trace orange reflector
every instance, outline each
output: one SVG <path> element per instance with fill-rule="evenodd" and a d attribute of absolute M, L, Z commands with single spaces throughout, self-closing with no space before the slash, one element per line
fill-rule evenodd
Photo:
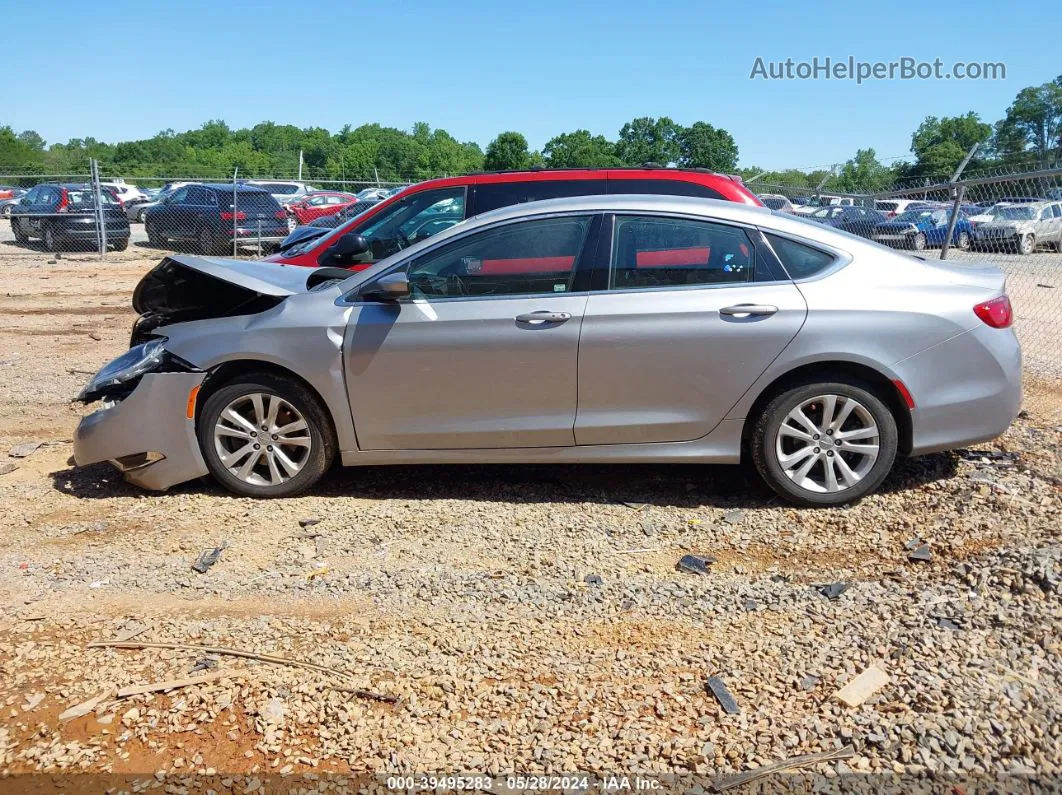
<path fill-rule="evenodd" d="M 201 387 L 201 385 L 197 385 L 192 388 L 189 394 L 187 404 L 187 419 L 194 419 L 195 412 L 196 400 Z"/>
<path fill-rule="evenodd" d="M 902 381 L 897 379 L 893 381 L 894 384 L 909 410 L 915 408 L 915 403 L 913 397 L 907 387 Z"/>

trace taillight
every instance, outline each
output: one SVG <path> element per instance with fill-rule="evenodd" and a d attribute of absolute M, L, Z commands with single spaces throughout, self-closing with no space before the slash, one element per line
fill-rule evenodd
<path fill-rule="evenodd" d="M 988 326 L 1001 329 L 1009 327 L 1013 321 L 1013 310 L 1008 296 L 1004 295 L 974 306 L 974 311 L 978 318 Z"/>
<path fill-rule="evenodd" d="M 62 213 L 67 212 L 69 203 L 67 190 L 63 188 L 60 193 L 60 200 L 56 210 L 57 213 Z"/>
<path fill-rule="evenodd" d="M 240 221 L 246 220 L 247 216 L 245 212 L 239 211 L 235 212 L 221 211 L 221 219 L 224 221 L 231 221 L 235 220 Z"/>
<path fill-rule="evenodd" d="M 275 218 L 281 220 L 286 220 L 287 216 L 287 212 L 282 209 L 275 212 Z M 301 208 L 304 209 L 306 208 Z"/>

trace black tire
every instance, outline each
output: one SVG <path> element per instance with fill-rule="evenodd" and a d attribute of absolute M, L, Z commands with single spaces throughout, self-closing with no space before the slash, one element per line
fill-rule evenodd
<path fill-rule="evenodd" d="M 128 248 L 129 242 L 129 238 L 128 237 L 124 238 L 120 238 L 116 240 L 113 245 L 113 249 L 118 252 L 124 251 Z"/>
<path fill-rule="evenodd" d="M 868 385 L 842 382 L 814 382 L 792 386 L 771 399 L 755 419 L 750 439 L 750 453 L 757 470 L 769 486 L 784 499 L 795 504 L 810 507 L 822 507 L 846 504 L 859 499 L 876 489 L 891 470 L 898 449 L 898 433 L 895 419 L 890 410 Z M 878 455 L 862 478 L 853 485 L 836 492 L 816 491 L 800 486 L 786 474 L 778 459 L 778 435 L 782 424 L 790 413 L 803 403 L 822 395 L 834 395 L 855 399 L 871 416 L 878 429 Z M 842 450 L 838 445 L 834 450 Z"/>
<path fill-rule="evenodd" d="M 207 398 L 200 413 L 197 424 L 197 435 L 204 460 L 214 478 L 229 491 L 242 496 L 266 498 L 280 498 L 294 496 L 312 487 L 331 466 L 336 452 L 335 432 L 330 416 L 316 395 L 299 382 L 265 373 L 251 373 L 240 376 L 221 387 Z M 300 470 L 288 480 L 274 485 L 255 485 L 240 479 L 221 462 L 214 440 L 214 431 L 223 410 L 236 400 L 255 393 L 279 397 L 300 412 L 305 419 L 310 439 L 310 448 Z"/>
<path fill-rule="evenodd" d="M 12 217 L 11 224 L 14 240 L 17 244 L 24 245 L 28 243 L 29 237 L 23 229 L 20 219 Z"/>
<path fill-rule="evenodd" d="M 957 243 L 958 249 L 962 251 L 968 251 L 971 249 L 972 245 L 971 239 L 969 233 L 965 232 L 960 232 L 958 236 Z"/>
<path fill-rule="evenodd" d="M 45 249 L 50 252 L 57 252 L 59 248 L 58 240 L 55 236 L 54 228 L 50 225 L 45 225 L 42 235 L 42 242 Z"/>
<path fill-rule="evenodd" d="M 1030 233 L 1025 235 L 1020 236 L 1016 245 L 1018 254 L 1025 256 L 1033 254 L 1035 252 L 1037 243 L 1034 234 Z"/>
<path fill-rule="evenodd" d="M 137 220 L 141 223 L 146 223 L 146 219 L 147 209 L 141 209 L 137 214 Z"/>
<path fill-rule="evenodd" d="M 198 238 L 198 247 L 201 254 L 206 255 L 217 255 L 224 252 L 219 251 L 219 245 L 212 232 L 208 227 L 204 227 L 200 232 Z"/>
<path fill-rule="evenodd" d="M 163 248 L 165 244 L 165 239 L 158 235 L 153 225 L 145 223 L 145 229 L 147 236 L 149 246 L 153 248 Z"/>
<path fill-rule="evenodd" d="M 911 240 L 911 249 L 918 251 L 924 251 L 927 247 L 927 239 L 925 233 L 916 233 Z"/>

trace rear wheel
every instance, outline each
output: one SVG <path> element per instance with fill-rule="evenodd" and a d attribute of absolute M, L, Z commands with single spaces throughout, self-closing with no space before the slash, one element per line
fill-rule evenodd
<path fill-rule="evenodd" d="M 145 223 L 145 229 L 148 239 L 149 246 L 153 248 L 162 248 L 166 240 L 159 235 L 152 224 Z"/>
<path fill-rule="evenodd" d="M 971 240 L 970 235 L 966 232 L 960 232 L 957 241 L 957 247 L 963 251 L 969 251 L 971 248 Z"/>
<path fill-rule="evenodd" d="M 285 497 L 297 494 L 311 487 L 327 471 L 335 455 L 334 430 L 328 414 L 315 395 L 298 382 L 266 374 L 251 374 L 225 385 L 207 399 L 198 423 L 197 432 L 204 459 L 212 475 L 229 490 L 240 495 L 260 497 Z"/>
<path fill-rule="evenodd" d="M 205 255 L 214 255 L 225 252 L 219 250 L 219 245 L 213 233 L 208 227 L 204 227 L 200 232 L 198 238 L 198 246 L 201 253 Z"/>
<path fill-rule="evenodd" d="M 129 238 L 120 238 L 116 240 L 113 245 L 114 251 L 125 251 L 128 247 L 129 242 Z"/>
<path fill-rule="evenodd" d="M 886 405 L 868 387 L 848 383 L 830 382 L 795 386 L 773 398 L 756 419 L 751 439 L 751 454 L 757 469 L 771 488 L 793 503 L 810 506 L 833 506 L 857 500 L 877 488 L 890 470 L 897 452 L 898 434 L 895 419 Z"/>

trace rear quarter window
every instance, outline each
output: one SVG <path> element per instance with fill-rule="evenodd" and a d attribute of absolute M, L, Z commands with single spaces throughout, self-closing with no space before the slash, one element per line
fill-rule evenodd
<path fill-rule="evenodd" d="M 764 234 L 792 280 L 797 280 L 812 277 L 828 269 L 837 259 L 834 255 L 801 243 L 769 233 Z"/>

